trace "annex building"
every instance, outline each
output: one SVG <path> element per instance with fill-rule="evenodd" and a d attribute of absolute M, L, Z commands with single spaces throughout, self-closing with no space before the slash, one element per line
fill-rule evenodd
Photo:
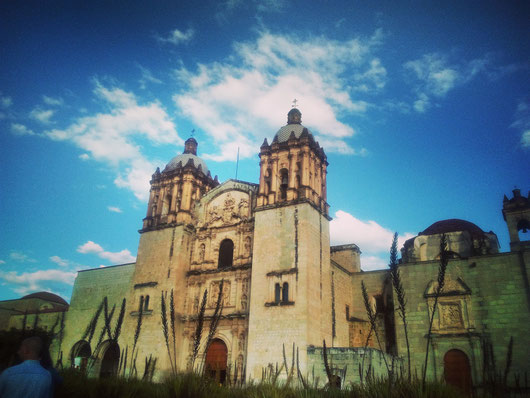
<path fill-rule="evenodd" d="M 198 142 L 192 137 L 186 141 L 184 151 L 153 174 L 147 212 L 141 230 L 136 263 L 82 271 L 78 273 L 60 341 L 54 346 L 64 365 L 84 367 L 93 375 L 130 372 L 135 357 L 135 372 L 160 378 L 172 371 L 204 367 L 217 378 L 260 379 L 286 361 L 290 367 L 295 354 L 301 375 L 309 378 L 315 374 L 325 381 L 322 351 L 324 339 L 333 363 L 333 371 L 341 380 L 358 381 L 360 362 L 377 372 L 386 373 L 384 362 L 406 368 L 407 352 L 402 320 L 395 309 L 396 301 L 388 270 L 361 272 L 360 249 L 355 244 L 330 246 L 329 217 L 326 191 L 327 157 L 308 129 L 301 124 L 301 112 L 295 108 L 289 111 L 287 124 L 280 128 L 269 145 L 266 138 L 259 150 L 260 177 L 258 183 L 230 180 L 220 183 L 197 153 Z M 441 234 L 446 234 L 451 255 L 432 328 L 432 345 L 427 368 L 429 377 L 443 378 L 467 390 L 480 385 L 490 373 L 505 370 L 507 354 L 511 350 L 510 378 L 530 370 L 530 287 L 530 241 L 519 239 L 530 226 L 530 199 L 515 189 L 512 198 L 503 197 L 502 212 L 510 234 L 511 251 L 500 254 L 496 235 L 467 221 L 454 219 L 436 222 L 403 245 L 400 268 L 405 293 L 412 369 L 421 374 L 426 348 L 426 339 L 437 283 Z M 365 283 L 372 308 L 376 311 L 380 347 L 371 333 L 361 291 L 361 281 Z M 206 353 L 205 347 L 221 288 L 222 314 Z M 205 290 L 207 290 L 201 344 L 195 348 L 196 331 Z M 125 302 L 121 332 L 115 330 L 124 298 Z M 168 324 L 167 341 L 163 329 Z"/>

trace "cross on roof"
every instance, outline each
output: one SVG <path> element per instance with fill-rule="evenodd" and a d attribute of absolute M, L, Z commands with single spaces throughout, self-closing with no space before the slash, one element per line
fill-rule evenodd
<path fill-rule="evenodd" d="M 295 99 L 294 98 L 292 107 L 295 108 L 296 108 L 296 105 L 298 101 L 299 100 Z"/>
<path fill-rule="evenodd" d="M 192 138 L 194 136 L 195 130 L 196 129 L 192 129 L 190 135 Z"/>

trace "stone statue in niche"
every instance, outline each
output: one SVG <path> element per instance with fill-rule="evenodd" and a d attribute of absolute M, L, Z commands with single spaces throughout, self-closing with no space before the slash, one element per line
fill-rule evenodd
<path fill-rule="evenodd" d="M 249 257 L 251 253 L 251 239 L 250 237 L 246 237 L 244 243 L 244 257 Z"/>
<path fill-rule="evenodd" d="M 210 308 L 215 308 L 219 296 L 220 288 L 221 281 L 215 281 L 210 283 L 209 298 L 209 304 L 208 302 Z M 230 281 L 225 280 L 223 285 L 222 298 L 222 302 L 225 307 L 230 305 Z"/>
<path fill-rule="evenodd" d="M 241 308 L 243 311 L 247 310 L 247 298 L 246 294 L 243 294 L 241 298 Z"/>
<path fill-rule="evenodd" d="M 241 333 L 239 337 L 239 341 L 238 346 L 240 352 L 243 352 L 245 345 L 245 334 L 243 333 Z"/>
<path fill-rule="evenodd" d="M 461 307 L 459 303 L 440 303 L 440 328 L 464 328 Z"/>
<path fill-rule="evenodd" d="M 199 247 L 199 262 L 203 262 L 205 257 L 205 244 L 201 244 Z"/>

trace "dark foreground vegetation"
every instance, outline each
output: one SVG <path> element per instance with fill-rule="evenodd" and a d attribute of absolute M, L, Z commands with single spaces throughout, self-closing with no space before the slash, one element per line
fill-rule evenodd
<path fill-rule="evenodd" d="M 112 378 L 89 379 L 82 373 L 72 369 L 62 372 L 64 380 L 63 384 L 56 392 L 56 398 L 76 397 L 83 398 L 148 398 L 215 398 L 219 397 L 264 398 L 313 398 L 322 397 L 339 398 L 354 397 L 363 398 L 367 397 L 374 398 L 459 398 L 464 397 L 448 385 L 436 382 L 427 382 L 423 392 L 421 380 L 414 380 L 410 382 L 403 380 L 394 381 L 390 387 L 388 380 L 378 380 L 367 382 L 362 385 L 352 385 L 341 390 L 329 388 L 302 388 L 285 387 L 268 383 L 252 383 L 238 387 L 221 386 L 212 380 L 192 373 L 180 374 L 161 383 L 153 383 L 136 379 Z"/>

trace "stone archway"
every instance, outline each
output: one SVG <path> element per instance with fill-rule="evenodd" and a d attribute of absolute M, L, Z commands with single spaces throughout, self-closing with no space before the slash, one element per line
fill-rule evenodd
<path fill-rule="evenodd" d="M 228 350 L 226 344 L 222 340 L 218 339 L 214 339 L 211 343 L 206 354 L 205 367 L 207 374 L 221 384 L 225 382 L 227 370 L 227 364 Z"/>
<path fill-rule="evenodd" d="M 85 340 L 81 340 L 74 344 L 72 348 L 70 356 L 71 363 L 71 367 L 85 372 L 88 364 L 88 361 L 91 355 L 91 348 L 89 343 Z"/>
<path fill-rule="evenodd" d="M 119 345 L 115 342 L 109 342 L 105 350 L 101 359 L 100 377 L 105 378 L 117 374 L 118 370 L 120 355 L 120 350 Z"/>
<path fill-rule="evenodd" d="M 456 349 L 452 349 L 447 352 L 444 357 L 444 376 L 447 383 L 457 388 L 470 397 L 472 390 L 472 385 L 471 370 L 469 360 L 467 356 L 463 351 Z"/>

